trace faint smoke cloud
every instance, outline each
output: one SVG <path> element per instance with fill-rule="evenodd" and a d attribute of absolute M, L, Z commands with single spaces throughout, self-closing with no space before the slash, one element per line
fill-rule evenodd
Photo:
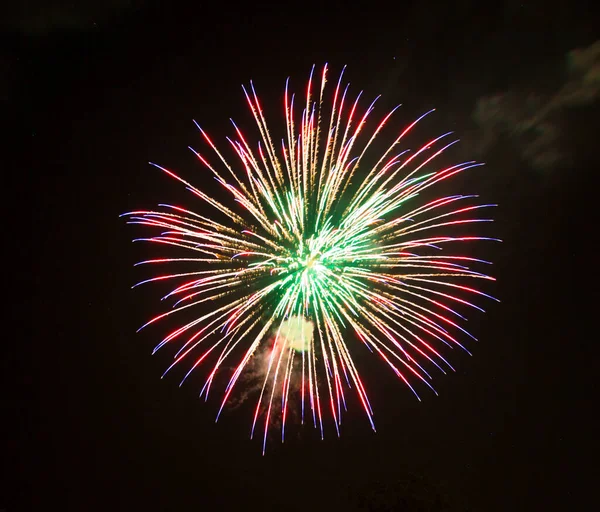
<path fill-rule="evenodd" d="M 26 36 L 44 36 L 63 31 L 84 31 L 93 30 L 111 18 L 143 6 L 145 0 L 89 0 L 82 2 L 76 2 L 64 0 L 30 0 L 19 2 L 7 2 L 6 6 L 0 9 L 0 22 L 4 30 L 10 30 Z"/>
<path fill-rule="evenodd" d="M 597 102 L 600 95 L 600 40 L 587 47 L 570 51 L 567 55 L 567 60 L 563 83 L 554 94 L 537 94 L 532 87 L 527 94 L 515 89 L 478 99 L 472 118 L 480 128 L 480 140 L 476 141 L 481 154 L 490 149 L 502 138 L 511 140 L 523 159 L 534 168 L 541 170 L 550 169 L 571 157 L 562 140 L 566 127 L 563 118 L 567 109 L 589 105 Z"/>

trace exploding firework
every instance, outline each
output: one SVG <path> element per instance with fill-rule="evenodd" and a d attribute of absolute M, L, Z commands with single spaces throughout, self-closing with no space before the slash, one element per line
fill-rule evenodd
<path fill-rule="evenodd" d="M 478 211 L 493 205 L 474 204 L 476 195 L 431 196 L 430 191 L 443 181 L 481 164 L 471 161 L 445 167 L 437 164 L 440 155 L 456 142 L 448 133 L 427 141 L 415 150 L 400 146 L 431 110 L 392 136 L 382 151 L 378 140 L 398 106 L 367 129 L 376 100 L 363 112 L 359 106 L 361 94 L 351 101 L 341 73 L 329 102 L 325 100 L 327 69 L 325 65 L 317 88 L 311 72 L 299 118 L 286 82 L 284 98 L 285 134 L 278 149 L 270 132 L 253 84 L 243 90 L 261 136 L 257 145 L 251 145 L 234 122 L 235 137 L 227 139 L 237 164 L 231 164 L 199 125 L 200 134 L 212 151 L 213 159 L 194 151 L 204 167 L 211 171 L 230 199 L 218 200 L 163 167 L 155 166 L 183 184 L 215 213 L 204 214 L 162 203 L 157 211 L 136 211 L 125 214 L 131 224 L 141 224 L 159 231 L 154 237 L 138 239 L 187 250 L 189 256 L 153 259 L 138 264 L 177 264 L 181 272 L 157 276 L 137 284 L 175 279 L 176 285 L 166 297 L 175 301 L 172 308 L 149 321 L 143 327 L 176 313 L 198 312 L 169 334 L 154 349 L 176 343 L 178 350 L 169 369 L 187 361 L 185 380 L 203 361 L 210 369 L 200 395 L 207 397 L 217 375 L 226 374 L 225 389 L 217 419 L 237 385 L 244 385 L 242 375 L 259 362 L 261 380 L 251 430 L 253 436 L 258 422 L 264 421 L 263 452 L 269 427 L 276 417 L 283 437 L 291 403 L 303 422 L 306 415 L 323 436 L 323 416 L 330 415 L 338 433 L 349 389 L 353 389 L 374 430 L 373 413 L 359 369 L 356 353 L 362 344 L 383 361 L 419 397 L 413 383 L 420 381 L 432 389 L 430 370 L 453 369 L 441 352 L 455 346 L 464 348 L 458 338 L 471 335 L 459 325 L 467 308 L 482 309 L 469 301 L 469 295 L 492 297 L 462 282 L 468 279 L 478 281 L 494 279 L 471 268 L 487 262 L 455 252 L 468 241 L 495 240 L 464 231 L 474 224 L 492 220 L 478 217 Z"/>

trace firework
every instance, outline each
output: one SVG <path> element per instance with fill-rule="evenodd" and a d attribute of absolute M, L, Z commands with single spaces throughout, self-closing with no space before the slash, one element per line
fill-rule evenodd
<path fill-rule="evenodd" d="M 371 118 L 377 99 L 364 111 L 359 105 L 361 94 L 351 101 L 341 73 L 330 98 L 326 100 L 327 65 L 317 81 L 312 69 L 299 116 L 286 82 L 284 97 L 285 133 L 280 145 L 275 144 L 253 85 L 243 89 L 260 134 L 259 144 L 251 144 L 233 121 L 235 137 L 227 139 L 235 163 L 230 163 L 201 127 L 197 126 L 213 157 L 193 151 L 231 199 L 220 201 L 161 166 L 152 164 L 180 182 L 206 205 L 202 213 L 162 203 L 156 211 L 136 211 L 125 214 L 131 223 L 155 228 L 156 235 L 142 240 L 186 250 L 189 256 L 147 260 L 138 264 L 177 264 L 179 272 L 157 276 L 137 284 L 172 279 L 176 284 L 164 299 L 173 299 L 173 308 L 148 321 L 142 328 L 171 315 L 188 312 L 187 322 L 168 334 L 154 350 L 175 343 L 178 350 L 166 373 L 174 366 L 187 363 L 185 379 L 204 362 L 209 371 L 200 395 L 206 397 L 217 375 L 226 374 L 224 394 L 217 418 L 247 370 L 259 364 L 261 378 L 251 432 L 253 436 L 258 422 L 264 422 L 263 452 L 269 427 L 277 416 L 283 438 L 291 406 L 323 433 L 324 415 L 331 416 L 338 434 L 349 388 L 356 394 L 374 430 L 373 411 L 359 371 L 358 350 L 362 344 L 383 361 L 419 398 L 413 383 L 420 381 L 432 389 L 430 369 L 453 369 L 441 352 L 456 346 L 464 348 L 459 338 L 472 336 L 459 325 L 467 308 L 482 309 L 469 301 L 469 295 L 492 297 L 462 282 L 468 279 L 474 282 L 494 279 L 472 268 L 487 262 L 455 252 L 470 241 L 491 240 L 467 231 L 472 225 L 492 220 L 479 217 L 480 210 L 493 205 L 475 204 L 477 195 L 430 196 L 439 183 L 481 164 L 471 161 L 449 166 L 439 166 L 440 155 L 456 142 L 448 132 L 412 150 L 403 146 L 410 133 L 432 110 L 391 136 L 382 151 L 380 139 L 398 106 L 373 125 Z"/>

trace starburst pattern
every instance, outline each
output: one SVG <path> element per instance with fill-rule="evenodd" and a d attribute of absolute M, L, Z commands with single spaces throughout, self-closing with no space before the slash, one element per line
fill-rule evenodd
<path fill-rule="evenodd" d="M 175 299 L 172 309 L 150 320 L 144 327 L 168 316 L 186 311 L 197 313 L 186 323 L 168 334 L 155 349 L 178 342 L 178 350 L 168 371 L 186 360 L 190 368 L 184 380 L 202 363 L 211 361 L 201 396 L 206 395 L 220 370 L 229 374 L 219 414 L 257 352 L 268 347 L 252 427 L 252 434 L 261 416 L 264 420 L 263 452 L 272 416 L 279 415 L 283 440 L 292 395 L 296 396 L 303 422 L 306 409 L 323 435 L 323 415 L 328 411 L 338 432 L 349 387 L 354 389 L 373 428 L 372 409 L 354 352 L 361 343 L 380 358 L 418 396 L 413 383 L 419 381 L 430 387 L 430 368 L 452 369 L 441 351 L 461 344 L 460 337 L 472 337 L 460 324 L 467 308 L 482 309 L 469 301 L 469 295 L 492 297 L 462 282 L 494 279 L 472 268 L 487 262 L 455 252 L 468 241 L 493 240 L 467 232 L 468 226 L 492 220 L 479 217 L 479 211 L 492 205 L 474 204 L 475 195 L 452 195 L 425 199 L 440 183 L 480 164 L 473 161 L 437 168 L 440 155 L 456 142 L 449 132 L 426 142 L 418 150 L 401 149 L 404 141 L 428 112 L 397 133 L 381 152 L 379 139 L 398 106 L 368 130 L 376 99 L 364 112 L 359 107 L 361 94 L 351 102 L 341 73 L 330 102 L 325 99 L 327 69 L 325 65 L 318 88 L 311 72 L 301 116 L 299 118 L 286 82 L 284 101 L 286 134 L 277 148 L 253 85 L 243 90 L 261 136 L 254 148 L 234 122 L 235 137 L 227 140 L 237 163 L 226 159 L 204 130 L 198 127 L 214 158 L 193 151 L 232 200 L 218 200 L 165 168 L 156 165 L 212 208 L 215 214 L 202 214 L 177 206 L 162 204 L 159 210 L 127 212 L 129 223 L 150 226 L 160 232 L 144 241 L 186 249 L 190 257 L 153 259 L 139 264 L 191 265 L 191 269 L 142 281 L 180 280 L 166 298 Z"/>

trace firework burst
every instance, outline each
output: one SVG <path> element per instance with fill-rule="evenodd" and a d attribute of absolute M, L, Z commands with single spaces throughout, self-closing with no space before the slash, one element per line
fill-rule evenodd
<path fill-rule="evenodd" d="M 471 335 L 460 326 L 465 308 L 482 309 L 469 301 L 469 295 L 490 297 L 463 282 L 494 279 L 472 268 L 486 262 L 455 252 L 467 242 L 489 239 L 464 231 L 471 225 L 492 220 L 478 217 L 481 210 L 492 205 L 473 204 L 476 195 L 454 195 L 425 199 L 435 185 L 480 164 L 472 161 L 439 168 L 439 156 L 456 142 L 447 133 L 428 141 L 416 150 L 400 149 L 409 134 L 431 111 L 394 134 L 382 152 L 378 139 L 398 106 L 367 130 L 376 100 L 364 111 L 359 106 L 360 95 L 351 101 L 341 73 L 329 102 L 325 100 L 327 65 L 317 81 L 311 72 L 299 118 L 286 82 L 284 105 L 286 133 L 279 146 L 274 142 L 252 82 L 244 92 L 260 133 L 258 145 L 251 145 L 233 121 L 235 137 L 227 140 L 237 163 L 231 165 L 202 128 L 198 127 L 214 158 L 193 151 L 229 196 L 229 201 L 218 200 L 163 167 L 155 166 L 182 183 L 216 213 L 206 216 L 178 206 L 160 204 L 158 211 L 136 211 L 125 214 L 131 223 L 158 229 L 156 236 L 139 240 L 186 249 L 190 257 L 153 259 L 138 264 L 177 264 L 182 272 L 160 275 L 137 284 L 173 279 L 177 284 L 165 298 L 174 299 L 173 308 L 149 321 L 144 327 L 173 314 L 196 311 L 191 320 L 168 334 L 154 350 L 176 342 L 178 350 L 169 369 L 187 362 L 186 379 L 203 361 L 210 369 L 200 396 L 207 396 L 218 373 L 227 374 L 224 394 L 217 418 L 246 370 L 261 357 L 261 378 L 252 426 L 252 436 L 259 421 L 264 422 L 263 453 L 269 426 L 277 415 L 283 437 L 292 398 L 303 422 L 306 415 L 323 436 L 323 415 L 330 415 L 338 433 L 348 389 L 353 388 L 373 429 L 373 413 L 355 356 L 357 345 L 363 344 L 383 361 L 418 396 L 413 383 L 420 381 L 432 389 L 430 370 L 453 369 L 441 351 L 461 344 L 458 338 Z"/>

